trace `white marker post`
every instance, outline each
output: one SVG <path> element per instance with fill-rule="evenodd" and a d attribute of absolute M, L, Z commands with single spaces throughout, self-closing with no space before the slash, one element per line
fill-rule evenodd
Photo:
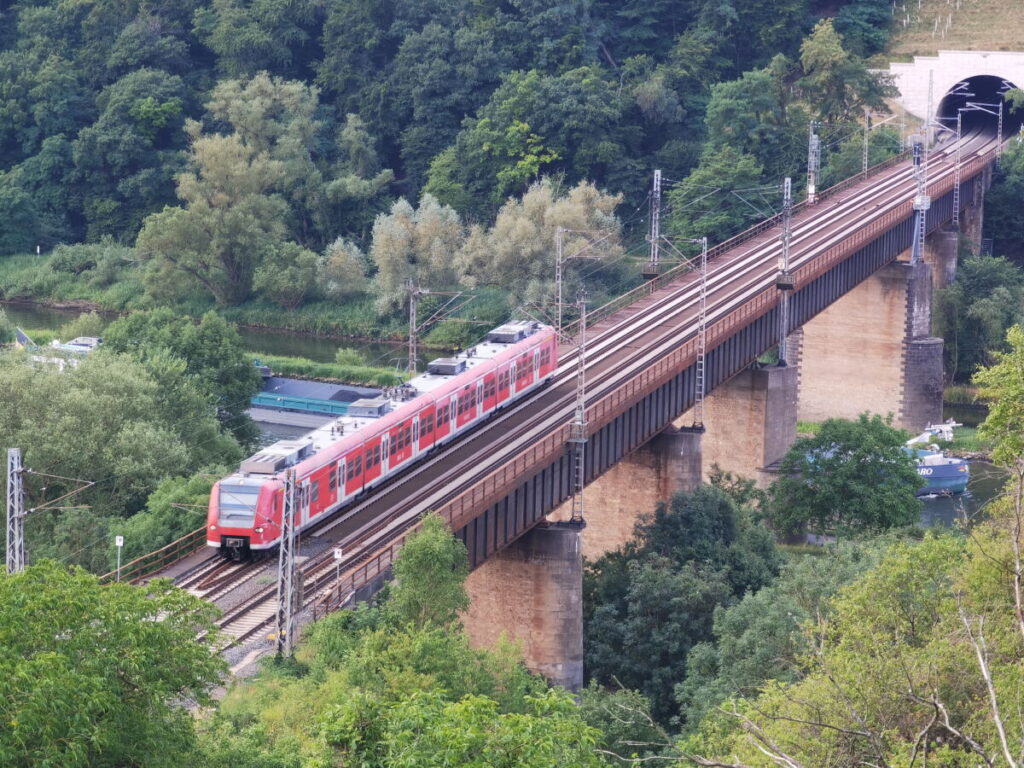
<path fill-rule="evenodd" d="M 115 544 L 117 548 L 117 558 L 116 581 L 120 582 L 121 558 L 122 550 L 124 542 L 124 537 L 120 535 L 115 537 Z"/>
<path fill-rule="evenodd" d="M 340 591 L 340 564 L 343 558 L 343 551 L 341 547 L 335 547 L 333 550 L 333 554 L 336 566 L 336 586 Z"/>

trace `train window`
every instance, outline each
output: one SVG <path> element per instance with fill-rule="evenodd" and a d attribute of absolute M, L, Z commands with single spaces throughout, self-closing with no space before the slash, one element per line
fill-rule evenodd
<path fill-rule="evenodd" d="M 357 456 L 354 461 L 355 467 L 355 472 L 357 477 L 362 474 L 362 456 Z"/>
<path fill-rule="evenodd" d="M 311 502 L 317 502 L 319 498 L 319 488 L 320 484 L 319 480 L 316 480 L 311 483 Z"/>
<path fill-rule="evenodd" d="M 377 450 L 379 449 L 379 446 L 374 446 L 366 451 L 365 455 L 366 459 L 366 467 L 368 471 L 376 465 L 375 455 Z"/>
<path fill-rule="evenodd" d="M 333 493 L 336 489 L 337 485 L 337 476 L 336 472 L 332 470 L 328 475 L 328 484 L 329 492 Z"/>
<path fill-rule="evenodd" d="M 409 426 L 407 426 L 404 431 L 404 444 L 406 447 L 412 444 L 412 428 Z"/>
<path fill-rule="evenodd" d="M 354 481 L 356 477 L 355 467 L 355 463 L 353 462 L 348 465 L 347 469 L 346 480 L 350 482 Z"/>
<path fill-rule="evenodd" d="M 346 475 L 344 474 L 346 471 L 346 465 L 342 463 L 338 465 L 337 472 L 337 485 L 343 485 L 346 479 Z"/>
<path fill-rule="evenodd" d="M 434 428 L 434 415 L 432 412 L 426 414 L 423 424 L 423 433 L 428 434 L 432 433 Z"/>

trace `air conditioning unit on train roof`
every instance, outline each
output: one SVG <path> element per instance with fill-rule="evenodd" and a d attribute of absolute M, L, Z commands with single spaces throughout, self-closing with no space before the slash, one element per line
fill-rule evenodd
<path fill-rule="evenodd" d="M 428 363 L 427 372 L 430 374 L 450 376 L 456 375 L 464 371 L 466 367 L 466 362 L 464 359 L 450 358 L 438 358 Z"/>
<path fill-rule="evenodd" d="M 390 411 L 390 401 L 384 398 L 364 398 L 355 401 L 349 404 L 346 415 L 350 417 L 361 418 L 378 418 L 386 414 Z"/>
<path fill-rule="evenodd" d="M 531 335 L 538 327 L 537 323 L 530 321 L 521 321 L 504 324 L 488 332 L 487 337 L 487 341 L 494 343 L 510 344 L 515 343 Z"/>
<path fill-rule="evenodd" d="M 274 474 L 290 466 L 294 465 L 311 455 L 313 446 L 309 441 L 283 440 L 275 443 L 261 450 L 241 463 L 240 471 L 244 473 L 259 474 Z"/>

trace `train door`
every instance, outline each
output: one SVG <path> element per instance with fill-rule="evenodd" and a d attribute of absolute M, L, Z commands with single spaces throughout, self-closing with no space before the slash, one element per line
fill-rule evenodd
<path fill-rule="evenodd" d="M 420 414 L 413 415 L 412 424 L 412 430 L 411 451 L 410 455 L 413 457 L 417 456 L 420 450 Z"/>
<path fill-rule="evenodd" d="M 311 500 L 311 492 L 313 485 L 308 477 L 301 482 L 298 498 L 299 509 L 298 510 L 298 528 L 303 526 L 310 520 Z"/>
<path fill-rule="evenodd" d="M 391 442 L 390 436 L 386 431 L 381 438 L 381 445 L 380 443 L 382 476 L 387 475 L 391 467 L 391 450 L 390 452 Z"/>
<path fill-rule="evenodd" d="M 539 347 L 534 350 L 534 370 L 533 383 L 538 383 L 541 379 L 541 350 Z"/>
<path fill-rule="evenodd" d="M 476 384 L 476 401 L 474 409 L 474 418 L 477 418 L 485 412 L 484 398 L 485 386 L 485 382 L 482 377 Z"/>
<path fill-rule="evenodd" d="M 343 456 L 335 466 L 331 468 L 331 473 L 329 481 L 329 488 L 336 493 L 331 502 L 332 504 L 336 504 L 342 501 L 346 495 L 345 485 L 346 475 L 346 460 Z"/>
<path fill-rule="evenodd" d="M 420 438 L 417 445 L 419 451 L 424 451 L 429 449 L 434 443 L 434 422 L 436 409 L 433 404 L 420 413 Z"/>

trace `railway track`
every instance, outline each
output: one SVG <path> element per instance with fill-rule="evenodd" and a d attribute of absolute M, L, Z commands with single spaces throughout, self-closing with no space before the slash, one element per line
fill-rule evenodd
<path fill-rule="evenodd" d="M 373 494 L 303 534 L 326 542 L 324 550 L 299 565 L 304 584 L 302 607 L 307 608 L 333 585 L 337 568 L 329 544 L 340 544 L 350 554 L 341 565 L 342 574 L 349 572 L 381 548 L 403 535 L 426 511 L 439 507 L 534 443 L 568 423 L 575 401 L 575 373 L 579 360 L 574 347 L 560 349 L 560 365 L 548 387 L 498 413 L 453 444 L 449 444 L 375 490 Z M 695 274 L 684 274 L 670 284 L 607 317 L 588 333 L 587 378 L 592 384 L 589 395 L 595 403 L 697 333 L 698 285 Z M 795 271 L 838 242 L 911 199 L 916 188 L 908 162 L 795 214 L 792 224 L 790 264 Z M 708 319 L 709 327 L 756 295 L 773 286 L 780 249 L 778 228 L 769 228 L 709 262 Z M 228 611 L 220 620 L 221 629 L 236 642 L 244 642 L 274 619 L 276 612 L 276 588 L 269 585 Z M 929 186 L 938 186 L 952 178 L 952 143 L 932 152 Z M 982 154 L 994 152 L 995 142 L 975 133 L 963 138 L 962 163 Z"/>

